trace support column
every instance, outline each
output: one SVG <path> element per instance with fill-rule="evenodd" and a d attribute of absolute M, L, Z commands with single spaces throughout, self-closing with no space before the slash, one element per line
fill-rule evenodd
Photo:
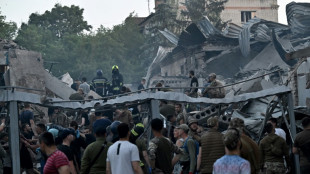
<path fill-rule="evenodd" d="M 289 93 L 288 96 L 288 110 L 290 122 L 290 129 L 293 140 L 294 139 L 296 138 L 296 133 L 297 133 L 296 129 L 296 125 L 294 111 L 294 106 L 292 93 Z M 300 172 L 300 167 L 299 156 L 298 154 L 294 154 L 294 161 L 295 169 L 295 173 L 299 174 Z"/>
<path fill-rule="evenodd" d="M 9 104 L 9 110 L 10 126 L 9 133 L 10 145 L 10 149 L 12 160 L 12 164 L 13 174 L 19 174 L 21 173 L 20 162 L 20 151 L 19 132 L 18 113 L 17 102 L 15 101 L 11 101 Z"/>
<path fill-rule="evenodd" d="M 159 101 L 157 100 L 151 100 L 150 102 L 150 106 L 151 114 L 148 121 L 149 126 L 148 133 L 148 142 L 150 141 L 153 135 L 152 134 L 151 126 L 150 124 L 152 120 L 152 119 L 159 118 L 161 119 L 159 109 Z"/>

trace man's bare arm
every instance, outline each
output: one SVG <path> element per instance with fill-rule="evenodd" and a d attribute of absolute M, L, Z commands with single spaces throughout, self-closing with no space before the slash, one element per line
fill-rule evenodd
<path fill-rule="evenodd" d="M 35 136 L 39 136 L 38 135 L 36 131 L 36 126 L 33 119 L 31 119 L 30 122 L 32 130 Z"/>
<path fill-rule="evenodd" d="M 65 165 L 58 168 L 58 173 L 61 174 L 70 174 L 70 169 L 68 165 Z"/>
<path fill-rule="evenodd" d="M 136 174 L 143 174 L 143 172 L 139 164 L 139 161 L 132 161 L 131 163 L 134 171 L 135 173 Z"/>
<path fill-rule="evenodd" d="M 106 174 L 111 174 L 111 169 L 110 162 L 107 161 L 106 164 Z"/>

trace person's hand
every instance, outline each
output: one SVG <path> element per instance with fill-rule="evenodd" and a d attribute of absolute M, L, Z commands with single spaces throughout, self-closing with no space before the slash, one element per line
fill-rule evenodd
<path fill-rule="evenodd" d="M 1 121 L 1 125 L 2 123 L 5 124 L 5 119 L 4 117 Z"/>

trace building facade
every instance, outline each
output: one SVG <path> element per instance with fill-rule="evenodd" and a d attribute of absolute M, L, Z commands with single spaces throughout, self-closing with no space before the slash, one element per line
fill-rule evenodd
<path fill-rule="evenodd" d="M 221 15 L 222 20 L 231 22 L 241 26 L 249 20 L 255 17 L 263 19 L 270 21 L 278 22 L 278 5 L 277 0 L 230 0 L 225 4 L 225 8 L 223 11 Z"/>

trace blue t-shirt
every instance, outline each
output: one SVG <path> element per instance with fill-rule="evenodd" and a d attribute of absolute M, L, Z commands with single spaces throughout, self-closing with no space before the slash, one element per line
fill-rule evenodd
<path fill-rule="evenodd" d="M 224 156 L 217 160 L 216 161 L 213 166 L 213 174 L 250 174 L 251 172 L 251 170 L 250 163 L 246 160 L 237 155 L 224 155 Z"/>
<path fill-rule="evenodd" d="M 30 122 L 31 118 L 33 121 L 34 117 L 33 112 L 29 110 L 25 110 L 21 113 L 20 118 L 20 120 L 22 124 L 29 124 L 29 126 L 31 126 Z"/>

